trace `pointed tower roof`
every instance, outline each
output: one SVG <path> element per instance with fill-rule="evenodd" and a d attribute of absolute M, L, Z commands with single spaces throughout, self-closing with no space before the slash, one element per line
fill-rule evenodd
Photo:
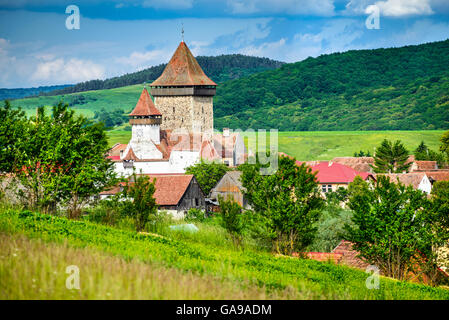
<path fill-rule="evenodd" d="M 162 115 L 159 111 L 155 106 L 146 88 L 144 88 L 134 110 L 128 115 L 131 116 L 160 116 Z"/>
<path fill-rule="evenodd" d="M 216 83 L 206 76 L 202 69 L 187 46 L 184 41 L 182 41 L 164 70 L 161 76 L 152 83 L 151 86 L 186 86 L 205 85 L 216 86 Z"/>

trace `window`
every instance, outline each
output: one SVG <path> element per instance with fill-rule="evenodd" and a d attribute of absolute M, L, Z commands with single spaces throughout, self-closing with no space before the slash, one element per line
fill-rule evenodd
<path fill-rule="evenodd" d="M 326 193 L 326 185 L 322 185 L 322 192 L 325 193 Z"/>
<path fill-rule="evenodd" d="M 327 192 L 332 192 L 332 185 L 328 185 Z"/>
<path fill-rule="evenodd" d="M 323 183 L 322 188 L 322 192 L 324 193 L 328 192 L 332 192 L 332 185 L 324 185 Z"/>
<path fill-rule="evenodd" d="M 198 207 L 199 205 L 199 199 L 195 198 L 195 206 Z"/>

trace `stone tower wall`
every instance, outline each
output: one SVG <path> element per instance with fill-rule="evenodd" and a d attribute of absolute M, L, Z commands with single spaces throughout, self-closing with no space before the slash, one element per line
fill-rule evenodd
<path fill-rule="evenodd" d="M 213 96 L 195 96 L 154 96 L 154 102 L 156 107 L 162 114 L 161 130 L 173 130 L 181 128 L 184 128 L 190 132 L 203 132 L 213 129 Z"/>

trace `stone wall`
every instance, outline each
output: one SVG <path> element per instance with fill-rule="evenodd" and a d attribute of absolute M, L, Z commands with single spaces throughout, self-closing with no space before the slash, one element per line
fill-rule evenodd
<path fill-rule="evenodd" d="M 173 130 L 183 128 L 190 132 L 204 132 L 213 128 L 213 97 L 209 96 L 154 96 L 154 102 L 156 107 L 162 114 L 162 119 L 161 130 Z"/>

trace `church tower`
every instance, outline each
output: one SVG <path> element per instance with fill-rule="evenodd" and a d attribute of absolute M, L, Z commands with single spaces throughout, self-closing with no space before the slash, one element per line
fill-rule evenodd
<path fill-rule="evenodd" d="M 163 156 L 156 146 L 160 144 L 160 128 L 162 117 L 162 115 L 155 106 L 146 88 L 144 88 L 138 101 L 135 108 L 133 110 L 129 115 L 129 122 L 132 128 L 132 136 L 127 148 L 125 151 L 123 160 L 137 160 L 132 158 L 143 159 L 161 159 Z"/>
<path fill-rule="evenodd" d="M 184 41 L 182 41 L 164 70 L 161 76 L 151 84 L 151 93 L 154 98 L 155 107 L 163 114 L 161 129 L 166 130 L 174 130 L 183 128 L 190 133 L 212 133 L 213 127 L 213 97 L 216 92 L 216 83 L 206 76 Z"/>

